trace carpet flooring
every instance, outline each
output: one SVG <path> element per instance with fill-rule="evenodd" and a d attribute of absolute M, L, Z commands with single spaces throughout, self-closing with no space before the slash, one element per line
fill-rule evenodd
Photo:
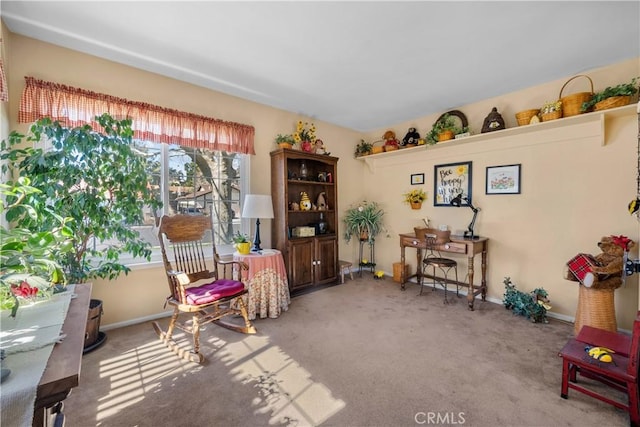
<path fill-rule="evenodd" d="M 535 324 L 506 310 L 502 305 L 477 300 L 473 312 L 467 309 L 466 298 L 449 291 L 450 305 L 443 304 L 444 291 L 427 289 L 420 297 L 418 284 L 408 284 L 404 292 L 390 278 L 375 280 L 367 276 L 293 298 L 289 309 L 277 319 L 256 319 L 257 335 L 246 336 L 209 324 L 200 339 L 207 360 L 202 366 L 176 358 L 157 338 L 149 322 L 108 331 L 106 344 L 83 357 L 80 386 L 73 390 L 65 403 L 66 426 L 405 426 L 430 425 L 503 426 L 625 426 L 630 422 L 627 413 L 570 389 L 568 401 L 560 397 L 561 360 L 556 354 L 573 333 L 573 325 L 553 319 L 547 324 Z M 183 334 L 175 336 L 178 342 L 188 348 L 190 342 Z M 165 327 L 169 319 L 161 319 Z"/>

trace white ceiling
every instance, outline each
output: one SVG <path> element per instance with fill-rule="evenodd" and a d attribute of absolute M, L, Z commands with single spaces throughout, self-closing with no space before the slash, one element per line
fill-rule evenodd
<path fill-rule="evenodd" d="M 501 2 L 359 1 L 250 2 L 246 1 L 158 1 L 125 2 L 1 1 L 0 15 L 10 31 L 261 103 L 361 131 L 376 129 L 455 108 L 459 106 L 628 59 L 640 56 L 640 1 Z"/>

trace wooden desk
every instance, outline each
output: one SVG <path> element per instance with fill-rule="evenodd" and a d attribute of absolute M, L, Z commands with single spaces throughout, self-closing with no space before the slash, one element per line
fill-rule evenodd
<path fill-rule="evenodd" d="M 50 356 L 46 367 L 38 386 L 34 409 L 33 426 L 47 426 L 52 424 L 53 414 L 61 411 L 61 403 L 68 395 L 73 387 L 78 386 L 84 345 L 85 333 L 89 309 L 92 284 L 77 284 L 74 291 L 77 296 L 70 301 L 66 317 L 61 330 L 66 336 L 62 342 L 55 345 Z M 59 418 L 64 416 L 60 413 Z"/>
<path fill-rule="evenodd" d="M 461 236 L 450 235 L 450 242 L 438 246 L 438 251 L 463 255 L 468 255 L 468 284 L 450 279 L 446 282 L 469 288 L 467 296 L 468 304 L 470 310 L 474 310 L 474 304 L 475 296 L 480 294 L 483 301 L 485 300 L 487 287 L 486 280 L 486 273 L 488 246 L 488 238 L 482 237 L 475 239 L 465 239 Z M 417 277 L 418 282 L 422 276 L 422 249 L 426 249 L 426 241 L 417 239 L 415 233 L 407 233 L 405 234 L 400 234 L 401 260 L 401 289 L 405 291 L 405 282 L 412 277 Z M 405 271 L 405 250 L 408 246 L 417 250 L 417 264 L 416 273 L 408 277 L 404 277 Z M 474 285 L 474 256 L 480 253 L 482 262 L 481 267 L 482 277 L 480 286 Z M 425 274 L 424 277 L 433 278 L 433 276 Z"/>

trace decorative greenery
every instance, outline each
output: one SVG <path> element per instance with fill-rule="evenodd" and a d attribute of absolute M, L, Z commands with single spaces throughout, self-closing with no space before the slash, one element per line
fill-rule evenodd
<path fill-rule="evenodd" d="M 296 141 L 293 136 L 293 135 L 288 134 L 286 135 L 278 134 L 275 138 L 274 140 L 276 144 L 287 143 L 292 145 L 296 145 Z"/>
<path fill-rule="evenodd" d="M 354 152 L 355 157 L 358 157 L 370 154 L 372 150 L 373 146 L 373 144 L 366 142 L 362 139 L 361 139 L 359 144 L 356 145 L 355 154 Z"/>
<path fill-rule="evenodd" d="M 409 204 L 414 203 L 421 203 L 425 201 L 427 197 L 426 193 L 421 189 L 415 189 L 411 191 L 403 194 L 404 200 L 405 202 Z"/>
<path fill-rule="evenodd" d="M 530 293 L 524 293 L 516 289 L 509 277 L 505 277 L 503 282 L 505 286 L 505 292 L 503 302 L 506 309 L 511 309 L 514 314 L 525 316 L 535 323 L 540 322 L 548 323 L 546 313 L 551 307 L 549 304 L 548 293 L 542 288 L 537 288 Z"/>
<path fill-rule="evenodd" d="M 93 278 L 114 278 L 131 270 L 118 262 L 120 254 L 127 253 L 150 260 L 151 248 L 131 226 L 143 222 L 144 207 L 155 213 L 162 205 L 154 196 L 145 158 L 133 150 L 131 120 L 116 120 L 105 114 L 96 118 L 103 132 L 95 131 L 88 125 L 69 129 L 47 118 L 40 120 L 31 126 L 26 142 L 31 143 L 45 140 L 53 146 L 47 151 L 30 147 L 24 148 L 25 136 L 12 131 L 9 141 L 10 152 L 2 153 L 2 159 L 8 161 L 14 171 L 31 180 L 31 185 L 38 190 L 24 195 L 24 204 L 29 207 L 30 214 L 25 216 L 19 206 L 6 210 L 6 219 L 17 227 L 33 233 L 52 232 L 60 226 L 60 218 L 72 218 L 63 227 L 70 249 L 59 253 L 56 257 L 71 283 L 81 283 Z"/>
<path fill-rule="evenodd" d="M 432 128 L 426 136 L 425 138 L 427 145 L 433 145 L 437 143 L 439 134 L 443 132 L 448 130 L 452 131 L 456 135 L 470 131 L 468 127 L 460 127 L 457 123 L 454 116 L 445 113 L 442 117 L 433 124 Z"/>
<path fill-rule="evenodd" d="M 640 77 L 634 77 L 630 83 L 625 83 L 612 87 L 606 87 L 603 91 L 595 93 L 590 101 L 584 102 L 581 107 L 581 112 L 586 112 L 592 109 L 597 103 L 614 96 L 632 96 L 638 92 L 638 86 L 637 82 Z"/>
<path fill-rule="evenodd" d="M 384 212 L 376 202 L 371 202 L 363 201 L 356 207 L 351 208 L 347 210 L 343 220 L 346 226 L 344 237 L 348 243 L 353 235 L 360 238 L 366 233 L 368 242 L 372 244 L 377 235 L 384 230 L 383 221 Z"/>
<path fill-rule="evenodd" d="M 11 315 L 15 316 L 21 299 L 36 299 L 48 296 L 56 291 L 64 289 L 65 276 L 59 263 L 53 257 L 71 249 L 66 239 L 68 232 L 64 225 L 69 219 L 64 219 L 48 211 L 37 212 L 32 206 L 25 203 L 25 199 L 28 194 L 41 191 L 31 186 L 29 178 L 21 177 L 14 181 L 0 184 L 0 214 L 8 210 L 14 211 L 18 224 L 24 215 L 39 218 L 43 215 L 52 215 L 51 223 L 57 222 L 57 226 L 49 230 L 34 232 L 16 226 L 7 230 L 4 226 L 0 227 L 0 310 L 12 309 Z M 3 174 L 8 172 L 7 164 L 3 164 Z M 2 141 L 3 152 L 7 144 Z"/>
<path fill-rule="evenodd" d="M 540 114 L 549 114 L 562 109 L 562 102 L 559 100 L 555 101 L 547 102 L 541 107 Z"/>
<path fill-rule="evenodd" d="M 238 231 L 236 231 L 236 233 L 233 237 L 233 242 L 237 244 L 242 243 L 247 243 L 249 242 L 248 237 L 246 234 L 243 234 Z"/>
<path fill-rule="evenodd" d="M 296 132 L 292 135 L 296 143 L 300 143 L 306 141 L 313 143 L 316 139 L 316 134 L 315 136 L 316 128 L 313 123 L 304 122 L 304 124 L 301 120 L 297 122 Z"/>

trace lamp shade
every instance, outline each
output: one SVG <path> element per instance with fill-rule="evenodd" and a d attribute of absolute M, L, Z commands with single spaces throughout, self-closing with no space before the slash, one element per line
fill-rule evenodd
<path fill-rule="evenodd" d="M 242 213 L 242 217 L 247 218 L 265 218 L 269 219 L 274 217 L 271 195 L 248 194 L 245 197 Z"/>

